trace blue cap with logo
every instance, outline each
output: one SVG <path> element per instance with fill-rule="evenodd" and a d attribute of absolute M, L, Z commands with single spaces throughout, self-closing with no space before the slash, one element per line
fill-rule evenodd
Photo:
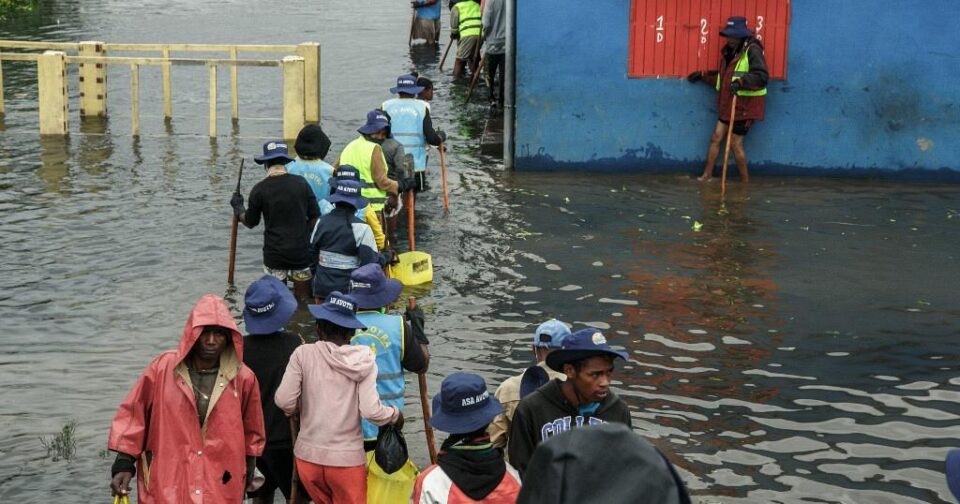
<path fill-rule="evenodd" d="M 389 89 L 391 94 L 396 94 L 400 93 L 416 95 L 426 89 L 422 86 L 417 85 L 417 77 L 411 74 L 398 76 L 396 86 Z"/>
<path fill-rule="evenodd" d="M 450 375 L 443 380 L 440 392 L 432 398 L 433 414 L 429 422 L 436 429 L 453 434 L 467 434 L 478 430 L 486 426 L 498 415 L 504 411 L 498 400 L 488 392 L 484 379 L 478 375 L 470 373 L 458 372 Z"/>
<path fill-rule="evenodd" d="M 614 350 L 607 342 L 606 337 L 596 328 L 585 328 L 572 333 L 563 340 L 561 348 L 550 353 L 546 358 L 547 366 L 554 370 L 561 372 L 564 364 L 578 361 L 590 357 L 606 355 L 627 360 L 629 355 L 625 352 Z"/>
<path fill-rule="evenodd" d="M 257 164 L 264 164 L 269 161 L 276 159 L 282 159 L 288 162 L 293 161 L 293 158 L 289 156 L 287 144 L 279 140 L 275 140 L 264 143 L 263 148 L 263 155 L 254 157 L 254 159 Z"/>
<path fill-rule="evenodd" d="M 351 296 L 342 294 L 338 291 L 334 291 L 329 294 L 324 303 L 318 305 L 312 304 L 307 306 L 313 317 L 318 320 L 325 320 L 341 327 L 355 329 L 366 329 L 366 326 L 356 318 L 357 306 L 355 301 Z"/>
<path fill-rule="evenodd" d="M 355 269 L 350 275 L 350 294 L 356 301 L 360 309 L 373 309 L 385 307 L 396 300 L 403 288 L 402 283 L 397 280 L 387 278 L 382 267 L 376 263 L 371 263 Z"/>
<path fill-rule="evenodd" d="M 243 317 L 245 325 L 249 334 L 270 334 L 283 329 L 289 321 L 297 306 L 297 302 L 293 295 L 282 281 L 271 275 L 264 275 L 249 286 L 245 294 L 244 301 Z"/>
<path fill-rule="evenodd" d="M 537 326 L 534 334 L 533 345 L 537 347 L 553 349 L 557 349 L 561 348 L 562 341 L 571 333 L 568 327 L 562 322 L 556 319 L 551 319 Z"/>
<path fill-rule="evenodd" d="M 338 178 L 334 186 L 334 190 L 331 195 L 325 199 L 332 204 L 341 203 L 345 203 L 352 206 L 357 209 L 361 209 L 366 207 L 368 203 L 366 199 L 362 197 L 362 183 L 345 178 L 343 179 Z"/>
<path fill-rule="evenodd" d="M 725 27 L 720 31 L 720 35 L 727 38 L 735 38 L 739 39 L 752 36 L 755 33 L 747 27 L 747 18 L 740 16 L 729 17 Z"/>
<path fill-rule="evenodd" d="M 376 133 L 390 126 L 390 121 L 383 111 L 378 109 L 374 109 L 367 113 L 366 122 L 363 126 L 358 129 L 359 133 L 367 135 Z"/>

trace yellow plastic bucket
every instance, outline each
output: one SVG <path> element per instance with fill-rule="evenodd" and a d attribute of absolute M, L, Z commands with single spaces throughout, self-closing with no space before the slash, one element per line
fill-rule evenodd
<path fill-rule="evenodd" d="M 367 485 L 367 502 L 389 504 L 408 504 L 419 472 L 412 460 L 408 459 L 405 465 L 395 473 L 387 474 L 377 465 L 374 459 L 374 452 L 370 451 L 366 454 L 368 466 Z"/>
<path fill-rule="evenodd" d="M 433 278 L 433 269 L 431 256 L 426 253 L 418 251 L 410 251 L 398 255 L 399 262 L 390 266 L 389 273 L 390 277 L 398 280 L 404 285 L 417 285 L 432 282 Z"/>

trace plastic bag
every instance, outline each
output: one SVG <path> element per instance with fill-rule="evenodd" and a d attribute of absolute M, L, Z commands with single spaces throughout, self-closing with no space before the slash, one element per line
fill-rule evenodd
<path fill-rule="evenodd" d="M 408 504 L 419 472 L 412 460 L 408 459 L 401 469 L 391 474 L 387 474 L 379 467 L 374 459 L 374 451 L 369 451 L 367 455 L 368 470 L 367 475 L 367 502 L 382 504 Z"/>
<path fill-rule="evenodd" d="M 408 451 L 406 442 L 402 432 L 393 425 L 384 425 L 379 428 L 374 458 L 378 466 L 387 474 L 391 474 L 402 468 L 408 460 Z"/>

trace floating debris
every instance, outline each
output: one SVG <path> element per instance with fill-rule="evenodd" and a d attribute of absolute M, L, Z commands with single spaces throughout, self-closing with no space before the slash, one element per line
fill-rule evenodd
<path fill-rule="evenodd" d="M 606 298 L 600 298 L 597 302 L 604 303 L 613 304 L 617 304 L 629 306 L 635 306 L 639 304 L 636 300 L 626 300 Z"/>
<path fill-rule="evenodd" d="M 557 290 L 566 292 L 579 290 L 583 288 L 580 285 L 568 284 L 557 289 Z"/>
<path fill-rule="evenodd" d="M 592 263 L 592 266 L 596 267 L 600 267 L 604 265 L 605 264 L 601 261 L 596 261 Z"/>
<path fill-rule="evenodd" d="M 563 269 L 558 265 L 552 263 L 547 265 L 544 267 L 548 270 L 555 271 L 559 271 Z"/>

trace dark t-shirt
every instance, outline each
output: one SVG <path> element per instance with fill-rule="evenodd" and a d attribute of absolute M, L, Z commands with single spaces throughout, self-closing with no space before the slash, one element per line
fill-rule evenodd
<path fill-rule="evenodd" d="M 283 331 L 266 335 L 248 335 L 244 337 L 244 362 L 256 375 L 260 391 L 266 437 L 266 449 L 291 449 L 291 435 L 287 416 L 274 404 L 274 396 L 283 376 L 291 354 L 303 343 L 298 335 Z"/>
<path fill-rule="evenodd" d="M 309 246 L 309 236 L 311 231 L 308 227 L 310 220 L 318 218 L 320 214 L 316 197 L 306 180 L 301 176 L 289 174 L 269 176 L 256 184 L 251 191 L 245 217 L 246 224 L 251 227 L 256 227 L 263 215 L 264 225 L 263 264 L 272 269 L 297 270 L 306 268 L 310 265 Z"/>

